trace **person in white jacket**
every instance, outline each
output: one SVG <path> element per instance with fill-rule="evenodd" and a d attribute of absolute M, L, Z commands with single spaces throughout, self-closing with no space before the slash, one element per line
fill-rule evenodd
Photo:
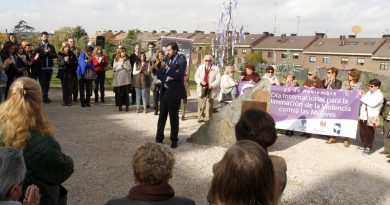
<path fill-rule="evenodd" d="M 197 85 L 198 105 L 198 122 L 206 121 L 211 118 L 213 110 L 213 104 L 214 98 L 216 98 L 219 92 L 218 93 L 220 82 L 220 72 L 218 67 L 212 64 L 212 56 L 207 54 L 204 58 L 204 64 L 200 65 L 197 70 L 195 74 L 195 80 Z"/>
<path fill-rule="evenodd" d="M 221 76 L 220 89 L 219 95 L 218 97 L 218 101 L 225 104 L 230 101 L 235 99 L 237 92 L 236 88 L 237 84 L 233 77 L 235 71 L 233 66 L 227 66 L 225 69 L 224 75 Z M 231 95 L 231 99 L 229 100 L 224 99 L 223 96 L 224 94 L 228 94 L 229 98 Z"/>
<path fill-rule="evenodd" d="M 381 83 L 378 79 L 374 79 L 369 81 L 369 91 L 362 96 L 360 100 L 362 104 L 361 105 L 359 120 L 360 136 L 362 145 L 361 149 L 363 150 L 363 154 L 370 154 L 372 147 L 374 139 L 375 131 L 375 126 L 368 126 L 367 123 L 368 118 L 379 118 L 381 108 L 382 108 L 384 97 L 380 89 Z"/>

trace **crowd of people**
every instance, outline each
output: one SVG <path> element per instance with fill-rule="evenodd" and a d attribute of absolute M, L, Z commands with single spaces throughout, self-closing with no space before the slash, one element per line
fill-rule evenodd
<path fill-rule="evenodd" d="M 96 101 L 105 102 L 104 95 L 105 72 L 109 63 L 101 46 L 94 47 L 87 45 L 83 51 L 74 46 L 74 39 L 63 42 L 59 53 L 48 41 L 48 33 L 42 32 L 40 45 L 33 50 L 31 43 L 24 41 L 19 45 L 12 36 L 4 43 L 1 53 L 0 76 L 7 76 L 0 83 L 0 204 L 11 204 L 11 200 L 18 204 L 31 204 L 58 205 L 66 204 L 67 191 L 61 184 L 71 176 L 74 170 L 74 166 L 72 158 L 63 153 L 50 124 L 43 111 L 43 103 L 50 103 L 49 92 L 54 63 L 53 59 L 57 58 L 59 69 L 57 76 L 61 81 L 63 97 L 63 106 L 69 106 L 78 101 L 78 91 L 80 95 L 80 103 L 82 107 L 90 107 L 93 93 Z M 165 124 L 169 115 L 171 128 L 170 137 L 172 149 L 177 147 L 179 127 L 179 108 L 187 103 L 190 73 L 185 56 L 179 54 L 179 46 L 175 43 L 169 43 L 166 48 L 167 55 L 161 51 L 155 52 L 155 43 L 148 43 L 148 53 L 141 52 L 141 46 L 136 44 L 132 55 L 128 56 L 124 47 L 118 46 L 116 54 L 112 57 L 113 79 L 113 86 L 115 94 L 115 103 L 119 111 L 129 111 L 130 103 L 135 104 L 137 113 L 146 113 L 152 103 L 155 114 L 159 116 L 155 143 L 148 143 L 139 147 L 133 157 L 133 171 L 136 185 L 131 188 L 127 196 L 111 200 L 106 204 L 115 205 L 132 203 L 141 205 L 145 201 L 149 201 L 153 204 L 196 204 L 191 199 L 176 196 L 173 188 L 169 183 L 175 161 L 173 154 L 163 145 Z M 277 131 L 272 116 L 266 112 L 258 110 L 248 110 L 242 114 L 235 127 L 236 143 L 227 150 L 223 158 L 213 166 L 213 176 L 207 199 L 212 204 L 277 204 L 286 185 L 287 177 L 287 164 L 282 157 L 269 155 L 267 148 L 274 144 L 277 138 Z M 316 69 L 309 70 L 303 87 L 311 88 L 355 90 L 361 94 L 361 106 L 359 118 L 359 128 L 362 154 L 371 154 L 375 130 L 381 121 L 379 116 L 383 114 L 385 150 L 380 153 L 390 155 L 390 104 L 386 103 L 379 80 L 371 79 L 368 84 L 369 90 L 364 94 L 359 70 L 351 68 L 348 72 L 348 80 L 344 82 L 337 79 L 338 69 L 333 67 L 327 69 L 327 78 L 321 80 Z M 231 102 L 240 94 L 237 88 L 240 83 L 255 84 L 263 80 L 271 85 L 279 85 L 293 87 L 299 86 L 294 74 L 290 72 L 285 74 L 285 79 L 280 82 L 275 74 L 275 68 L 271 66 L 266 67 L 264 76 L 260 77 L 253 64 L 247 64 L 240 74 L 239 80 L 234 80 L 235 68 L 230 66 L 226 67 L 222 76 L 218 67 L 213 62 L 212 56 L 205 55 L 203 64 L 198 67 L 194 75 L 197 86 L 198 106 L 198 122 L 208 121 L 213 115 L 213 104 L 215 99 L 225 104 Z M 336 137 L 330 135 L 326 143 L 331 144 L 337 142 Z M 349 147 L 349 138 L 344 138 L 344 146 Z M 153 103 L 150 96 L 151 90 L 153 94 Z M 184 110 L 181 118 L 185 118 Z"/>
<path fill-rule="evenodd" d="M 47 205 L 67 205 L 67 191 L 61 184 L 71 176 L 74 170 L 74 166 L 72 158 L 63 153 L 50 124 L 43 111 L 42 89 L 36 80 L 26 77 L 20 77 L 11 84 L 8 94 L 7 100 L 0 105 L 0 204 Z M 240 204 L 277 204 L 286 185 L 286 178 L 287 165 L 283 158 L 267 154 L 267 148 L 275 142 L 277 137 L 275 123 L 269 114 L 260 110 L 249 110 L 242 114 L 235 128 L 237 143 L 228 149 L 222 160 L 213 166 L 214 177 L 212 179 L 207 200 L 213 204 L 227 205 Z M 139 147 L 133 156 L 132 165 L 135 184 L 129 191 L 127 196 L 110 199 L 106 205 L 143 204 L 196 204 L 193 200 L 185 197 L 175 196 L 174 188 L 169 184 L 175 162 L 175 158 L 170 149 L 163 145 L 149 142 Z M 181 60 L 177 58 L 179 65 Z"/>

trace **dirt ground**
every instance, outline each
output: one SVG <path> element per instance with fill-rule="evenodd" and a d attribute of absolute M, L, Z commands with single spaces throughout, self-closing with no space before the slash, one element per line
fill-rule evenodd
<path fill-rule="evenodd" d="M 68 205 L 89 205 L 104 204 L 113 197 L 126 196 L 130 188 L 134 183 L 132 176 L 131 159 L 136 148 L 140 145 L 147 142 L 154 142 L 158 117 L 153 114 L 152 110 L 148 113 L 135 114 L 135 106 L 130 106 L 130 112 L 119 112 L 114 105 L 113 93 L 109 90 L 106 94 L 106 103 L 93 103 L 91 108 L 82 108 L 78 103 L 70 107 L 62 106 L 60 90 L 50 90 L 50 96 L 53 102 L 45 105 L 45 110 L 54 128 L 60 143 L 64 152 L 73 158 L 75 165 L 75 173 L 63 184 L 68 190 Z M 377 152 L 383 150 L 383 140 L 378 129 L 374 147 L 375 152 L 367 156 L 361 154 L 356 148 L 360 140 L 352 140 L 352 145 L 348 148 L 343 147 L 341 140 L 336 144 L 328 145 L 323 137 L 314 136 L 310 138 L 299 136 L 288 137 L 281 134 L 276 143 L 270 150 L 271 154 L 284 157 L 288 167 L 288 182 L 280 203 L 281 204 L 390 204 L 390 164 L 384 156 Z M 212 165 L 223 157 L 226 148 L 200 145 L 186 143 L 186 139 L 201 125 L 196 122 L 196 99 L 193 95 L 189 100 L 187 117 L 185 121 L 180 121 L 179 142 L 179 147 L 173 150 L 176 160 L 174 175 L 170 182 L 178 195 L 194 199 L 197 204 L 207 204 L 206 199 L 208 187 L 212 177 Z M 168 137 L 170 128 L 168 120 L 165 133 Z M 164 141 L 167 146 L 170 142 L 169 138 Z"/>

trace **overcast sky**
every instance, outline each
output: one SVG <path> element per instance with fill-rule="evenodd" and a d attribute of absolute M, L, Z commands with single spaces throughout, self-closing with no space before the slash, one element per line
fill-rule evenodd
<path fill-rule="evenodd" d="M 186 31 L 203 30 L 207 32 L 216 30 L 218 19 L 220 15 L 223 0 L 96 0 L 16 0 L 6 3 L 2 2 L 0 9 L 0 31 L 5 32 L 5 28 L 9 31 L 22 19 L 39 31 L 47 31 L 51 32 L 64 26 L 72 26 L 81 25 L 90 35 L 98 30 L 127 30 L 137 28 L 143 30 L 153 30 L 162 31 L 175 30 L 179 32 Z M 386 33 L 390 33 L 390 0 L 384 0 L 285 0 L 239 0 L 239 6 L 238 14 L 234 19 L 237 27 L 244 25 L 244 30 L 251 33 L 261 33 L 265 31 L 274 32 L 276 12 L 276 34 L 285 33 L 289 34 L 298 32 L 299 35 L 312 35 L 316 32 L 324 32 L 330 37 L 352 34 L 351 28 L 355 25 L 360 25 L 362 30 L 357 37 L 379 37 Z"/>

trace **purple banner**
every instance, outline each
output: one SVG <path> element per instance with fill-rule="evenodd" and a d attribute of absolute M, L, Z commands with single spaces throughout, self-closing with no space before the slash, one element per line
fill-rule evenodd
<path fill-rule="evenodd" d="M 272 86 L 271 90 L 270 109 L 271 114 L 276 123 L 276 128 L 324 135 L 339 136 L 355 138 L 356 134 L 360 102 L 360 98 L 357 91 L 339 90 L 315 89 L 311 88 L 295 87 Z"/>
<path fill-rule="evenodd" d="M 311 88 L 295 87 L 272 86 L 271 92 L 270 107 L 273 118 L 277 121 L 292 119 L 300 119 L 304 117 L 308 119 L 320 118 L 325 119 L 344 119 L 357 120 L 358 116 L 360 101 L 359 95 L 357 91 L 341 90 L 315 89 Z"/>

